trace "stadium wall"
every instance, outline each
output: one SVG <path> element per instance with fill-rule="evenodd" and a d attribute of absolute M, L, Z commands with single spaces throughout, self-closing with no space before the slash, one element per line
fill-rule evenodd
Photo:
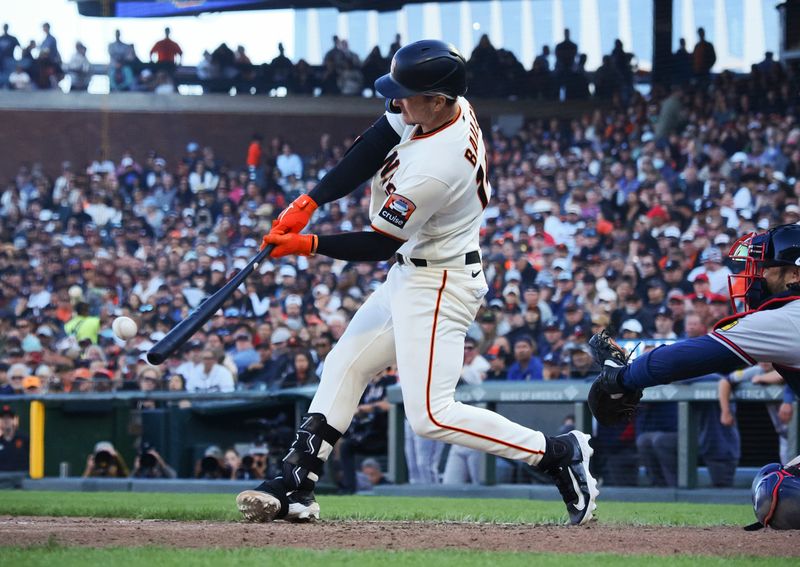
<path fill-rule="evenodd" d="M 59 175 L 61 161 L 70 160 L 76 170 L 95 159 L 99 148 L 104 148 L 109 158 L 117 162 L 123 151 L 130 150 L 138 160 L 143 160 L 148 150 L 154 149 L 172 165 L 180 158 L 187 143 L 192 141 L 213 147 L 218 158 L 237 167 L 244 163 L 248 143 L 253 132 L 262 134 L 266 142 L 276 136 L 291 142 L 301 154 L 314 150 L 322 133 L 329 133 L 335 141 L 359 134 L 383 112 L 384 100 L 355 97 L 291 97 L 235 96 L 208 94 L 200 96 L 156 95 L 149 93 L 118 93 L 103 95 L 54 91 L 20 93 L 0 90 L 0 183 L 14 175 L 21 164 L 41 163 L 49 176 Z M 493 124 L 521 124 L 523 117 L 574 117 L 598 107 L 590 102 L 562 104 L 557 102 L 473 100 L 485 134 Z"/>

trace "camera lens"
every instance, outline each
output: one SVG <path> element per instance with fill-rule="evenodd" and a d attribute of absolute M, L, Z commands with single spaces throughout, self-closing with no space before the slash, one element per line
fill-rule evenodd
<path fill-rule="evenodd" d="M 94 457 L 94 461 L 96 466 L 102 468 L 106 468 L 110 466 L 113 458 L 110 452 L 104 450 L 96 453 Z"/>
<path fill-rule="evenodd" d="M 140 458 L 140 463 L 142 468 L 151 468 L 156 466 L 157 460 L 152 454 L 148 452 L 141 455 Z"/>

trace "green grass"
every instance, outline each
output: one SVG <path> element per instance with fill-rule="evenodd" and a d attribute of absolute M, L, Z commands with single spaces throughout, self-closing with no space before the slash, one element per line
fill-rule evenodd
<path fill-rule="evenodd" d="M 725 558 L 682 556 L 655 556 L 633 555 L 624 557 L 608 554 L 499 553 L 433 550 L 400 552 L 383 550 L 369 551 L 318 551 L 295 549 L 179 549 L 160 547 L 120 548 L 73 548 L 56 545 L 47 545 L 29 548 L 9 547 L 1 548 L 3 566 L 48 567 L 55 565 L 62 567 L 96 565 L 107 567 L 157 564 L 161 567 L 170 567 L 238 565 L 263 565 L 295 567 L 299 565 L 324 565 L 328 567 L 357 567 L 415 566 L 458 567 L 496 565 L 507 567 L 535 565 L 539 567 L 591 567 L 617 566 L 623 563 L 646 565 L 650 567 L 672 566 L 681 567 L 714 566 L 734 567 L 750 565 L 764 565 L 768 560 L 770 567 L 796 565 L 797 558 L 763 558 L 745 557 Z"/>
<path fill-rule="evenodd" d="M 239 516 L 234 503 L 234 495 L 220 494 L 135 493 L 120 492 L 108 493 L 21 491 L 3 491 L 0 501 L 0 514 L 24 516 L 82 516 L 86 517 L 185 520 L 239 521 Z M 409 520 L 514 523 L 563 523 L 567 518 L 561 501 L 542 501 L 511 499 L 476 499 L 352 496 L 319 496 L 323 519 L 333 520 Z M 642 503 L 604 502 L 598 502 L 597 520 L 602 524 L 692 526 L 741 526 L 753 522 L 753 512 L 749 506 L 678 503 Z"/>

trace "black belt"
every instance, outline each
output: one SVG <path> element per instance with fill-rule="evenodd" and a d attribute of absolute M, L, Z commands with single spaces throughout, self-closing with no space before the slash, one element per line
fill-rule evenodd
<path fill-rule="evenodd" d="M 397 262 L 402 265 L 410 263 L 417 267 L 427 267 L 429 262 L 425 259 L 415 258 L 406 258 L 402 255 L 398 253 L 396 256 Z M 478 251 L 472 251 L 465 254 L 464 259 L 465 260 L 464 264 L 466 265 L 480 263 L 481 261 L 480 255 Z M 432 262 L 435 264 L 439 262 Z"/>

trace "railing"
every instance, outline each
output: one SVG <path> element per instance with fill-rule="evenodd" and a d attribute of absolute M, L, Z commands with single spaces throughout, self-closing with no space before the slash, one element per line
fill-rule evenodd
<path fill-rule="evenodd" d="M 23 404 L 36 401 L 44 402 L 45 407 L 70 402 L 105 402 L 110 405 L 136 401 L 176 402 L 189 399 L 192 411 L 209 415 L 249 410 L 258 407 L 294 404 L 296 427 L 299 419 L 307 410 L 316 390 L 315 385 L 269 392 L 241 391 L 227 393 L 131 392 L 70 394 L 51 394 L 32 396 L 0 396 L 0 403 Z M 541 382 L 487 382 L 478 386 L 460 386 L 456 392 L 456 400 L 495 410 L 498 404 L 534 403 L 538 404 L 565 403 L 572 404 L 576 429 L 591 433 L 593 428 L 592 417 L 586 402 L 590 384 L 583 381 L 560 380 Z M 697 486 L 698 429 L 698 410 L 702 404 L 717 403 L 717 382 L 666 385 L 646 389 L 642 403 L 678 402 L 678 487 L 693 488 Z M 388 475 L 396 484 L 407 481 L 404 450 L 404 423 L 405 417 L 400 386 L 393 386 L 388 389 L 388 399 L 390 403 Z M 733 392 L 732 399 L 741 403 L 756 403 L 781 402 L 784 387 L 743 384 Z M 789 425 L 788 443 L 791 456 L 800 453 L 800 417 L 796 401 L 792 419 Z M 481 467 L 482 482 L 486 484 L 495 484 L 495 458 L 490 455 L 483 455 Z M 32 445 L 38 440 L 32 439 Z"/>
<path fill-rule="evenodd" d="M 560 380 L 556 381 L 514 383 L 508 382 L 486 382 L 481 385 L 459 387 L 456 392 L 455 400 L 494 410 L 501 403 L 570 403 L 574 404 L 575 428 L 588 433 L 592 432 L 593 426 L 591 413 L 586 402 L 591 384 L 581 381 Z M 718 395 L 716 382 L 689 384 L 676 384 L 648 388 L 643 395 L 642 403 L 678 402 L 678 488 L 695 488 L 697 484 L 698 432 L 698 408 L 700 404 L 717 403 Z M 388 399 L 391 403 L 389 422 L 389 456 L 388 475 L 396 484 L 407 481 L 404 448 L 404 425 L 405 415 L 402 403 L 402 394 L 399 385 L 388 388 Z M 783 398 L 783 386 L 760 386 L 745 384 L 735 390 L 731 398 L 737 402 L 751 403 L 780 402 Z M 794 413 L 789 428 L 788 446 L 791 456 L 800 453 L 800 419 L 798 415 L 798 402 L 794 402 Z M 495 457 L 484 453 L 481 464 L 481 481 L 485 484 L 495 484 Z"/>

